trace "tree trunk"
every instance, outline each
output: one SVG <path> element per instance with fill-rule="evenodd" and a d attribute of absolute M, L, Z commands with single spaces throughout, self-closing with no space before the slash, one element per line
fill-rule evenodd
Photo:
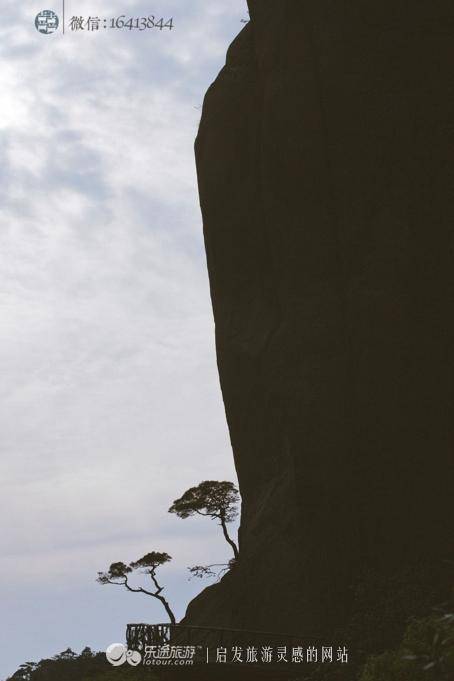
<path fill-rule="evenodd" d="M 176 619 L 174 614 L 170 607 L 169 603 L 166 600 L 163 596 L 156 596 L 161 602 L 163 605 L 167 613 L 172 624 L 176 624 Z"/>
<path fill-rule="evenodd" d="M 225 521 L 223 517 L 220 518 L 223 533 L 226 540 L 232 548 L 234 555 L 235 559 L 238 559 L 239 555 L 238 547 L 235 543 L 230 537 L 228 533 Z"/>

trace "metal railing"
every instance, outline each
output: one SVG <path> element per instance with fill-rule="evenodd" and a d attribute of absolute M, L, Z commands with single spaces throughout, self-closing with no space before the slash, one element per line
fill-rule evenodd
<path fill-rule="evenodd" d="M 200 626 L 192 626 L 181 624 L 162 623 L 156 624 L 140 624 L 127 624 L 126 641 L 128 646 L 131 650 L 144 651 L 146 646 L 153 645 L 187 645 L 209 647 L 255 646 L 266 647 L 290 647 L 311 643 L 317 641 L 317 636 L 304 636 L 295 634 L 237 629 L 228 629 Z"/>

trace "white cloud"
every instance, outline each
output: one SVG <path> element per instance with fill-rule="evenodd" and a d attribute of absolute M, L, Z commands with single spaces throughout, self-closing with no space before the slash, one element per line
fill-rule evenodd
<path fill-rule="evenodd" d="M 245 2 L 162 0 L 162 13 L 174 16 L 175 28 L 171 33 L 135 34 L 120 32 L 43 36 L 36 32 L 32 21 L 42 2 L 6 3 L 0 48 L 3 59 L 0 87 L 2 102 L 0 263 L 2 338 L 0 345 L 0 384 L 2 565 L 10 594 L 29 587 L 39 572 L 40 586 L 37 605 L 52 600 L 56 628 L 78 612 L 58 609 L 50 595 L 57 581 L 70 577 L 81 593 L 92 588 L 93 566 L 102 567 L 119 558 L 132 559 L 154 547 L 173 553 L 175 580 L 188 563 L 214 559 L 226 550 L 215 529 L 188 521 L 180 523 L 166 512 L 170 502 L 190 485 L 202 479 L 235 477 L 215 365 L 213 327 L 203 246 L 192 148 L 204 92 L 222 65 L 227 46 L 241 26 Z M 149 12 L 148 2 L 118 1 L 110 3 L 108 14 Z M 106 15 L 105 5 L 95 1 L 67 2 L 69 12 Z M 22 640 L 10 643 L 8 672 L 29 656 Z M 179 610 L 195 588 L 179 587 Z"/>

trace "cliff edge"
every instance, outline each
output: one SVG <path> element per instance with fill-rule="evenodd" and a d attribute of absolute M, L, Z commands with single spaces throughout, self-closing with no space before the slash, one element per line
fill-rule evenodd
<path fill-rule="evenodd" d="M 454 11 L 453 1 L 353 0 L 250 0 L 251 20 L 229 48 L 226 65 L 206 94 L 196 148 L 199 187 L 215 323 L 219 374 L 242 497 L 239 564 L 219 584 L 209 587 L 190 604 L 185 621 L 189 624 L 326 635 L 346 633 L 366 650 L 378 650 L 395 642 L 406 616 L 424 611 L 445 597 L 454 536 L 453 491 L 454 228 L 454 85 L 452 71 Z"/>

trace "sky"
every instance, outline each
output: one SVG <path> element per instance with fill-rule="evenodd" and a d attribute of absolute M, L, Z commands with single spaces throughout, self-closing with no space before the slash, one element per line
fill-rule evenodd
<path fill-rule="evenodd" d="M 70 646 L 78 653 L 87 644 L 97 651 L 124 639 L 125 623 L 167 621 L 158 601 L 95 582 L 97 572 L 120 560 L 130 562 L 152 550 L 167 551 L 174 560 L 159 573 L 178 618 L 183 616 L 187 603 L 204 585 L 198 580 L 188 581 L 187 566 L 227 560 L 231 552 L 214 522 L 204 518 L 182 520 L 166 512 L 172 501 L 204 478 L 236 480 L 216 366 L 213 325 L 196 181 L 193 149 L 204 93 L 224 64 L 226 49 L 247 18 L 246 0 L 109 0 L 66 0 L 66 17 L 142 17 L 173 18 L 173 31 L 108 29 L 39 33 L 33 24 L 38 11 L 52 9 L 61 16 L 61 2 L 3 0 L 0 34 L 0 155 L 0 321 L 0 536 L 1 548 L 0 679 L 4 679 L 24 662 L 54 655 Z"/>

